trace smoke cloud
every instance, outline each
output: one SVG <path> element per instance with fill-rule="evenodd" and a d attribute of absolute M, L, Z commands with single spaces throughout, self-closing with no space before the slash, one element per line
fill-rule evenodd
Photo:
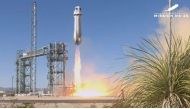
<path fill-rule="evenodd" d="M 182 18 L 172 18 L 172 32 L 174 36 L 174 37 L 178 38 L 182 40 L 182 43 L 185 43 L 188 39 L 190 35 L 190 10 L 187 8 L 180 8 L 182 9 L 178 9 L 175 13 L 184 13 L 188 15 L 188 18 L 180 17 Z M 158 19 L 159 23 L 159 28 L 157 29 L 157 33 L 161 34 L 159 35 L 162 36 L 163 36 L 164 33 L 168 33 L 167 34 L 169 33 L 169 18 L 162 18 L 164 17 Z M 168 37 L 170 35 L 165 35 Z"/>

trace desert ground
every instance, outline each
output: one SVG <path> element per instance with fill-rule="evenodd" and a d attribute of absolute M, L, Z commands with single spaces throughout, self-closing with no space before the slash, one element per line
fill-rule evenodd
<path fill-rule="evenodd" d="M 26 107 L 43 108 L 86 108 L 95 107 L 99 108 L 104 107 L 108 107 L 112 106 L 112 103 L 118 99 L 115 97 L 49 97 L 43 96 L 39 97 L 35 96 L 16 96 L 14 97 L 1 97 L 0 100 L 0 108 L 7 108 Z"/>

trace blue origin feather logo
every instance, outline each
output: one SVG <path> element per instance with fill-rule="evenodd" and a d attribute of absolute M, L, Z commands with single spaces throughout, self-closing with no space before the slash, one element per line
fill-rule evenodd
<path fill-rule="evenodd" d="M 179 5 L 177 4 L 173 5 L 175 6 L 170 7 L 166 10 L 165 11 L 171 12 L 172 11 L 179 7 Z"/>
<path fill-rule="evenodd" d="M 159 13 L 154 13 L 154 17 L 157 18 L 171 18 L 169 17 L 176 18 L 188 18 L 189 16 L 189 14 L 188 13 L 174 12 L 173 11 L 177 9 L 179 6 L 179 4 L 176 4 L 172 6 L 168 6 L 170 7 L 166 10 L 163 11 L 165 12 Z M 170 2 L 171 4 L 171 1 Z"/>

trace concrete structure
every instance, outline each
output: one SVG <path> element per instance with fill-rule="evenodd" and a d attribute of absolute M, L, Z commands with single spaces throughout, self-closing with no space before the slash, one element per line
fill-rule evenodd
<path fill-rule="evenodd" d="M 4 97 L 2 96 L 6 93 L 4 91 L 0 91 L 0 97 Z"/>

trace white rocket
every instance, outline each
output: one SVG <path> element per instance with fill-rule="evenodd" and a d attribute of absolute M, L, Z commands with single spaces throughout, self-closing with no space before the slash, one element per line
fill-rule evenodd
<path fill-rule="evenodd" d="M 81 15 L 82 15 L 80 6 L 76 6 L 74 12 L 74 41 L 76 45 L 79 45 L 81 42 L 81 20 L 80 19 Z"/>

